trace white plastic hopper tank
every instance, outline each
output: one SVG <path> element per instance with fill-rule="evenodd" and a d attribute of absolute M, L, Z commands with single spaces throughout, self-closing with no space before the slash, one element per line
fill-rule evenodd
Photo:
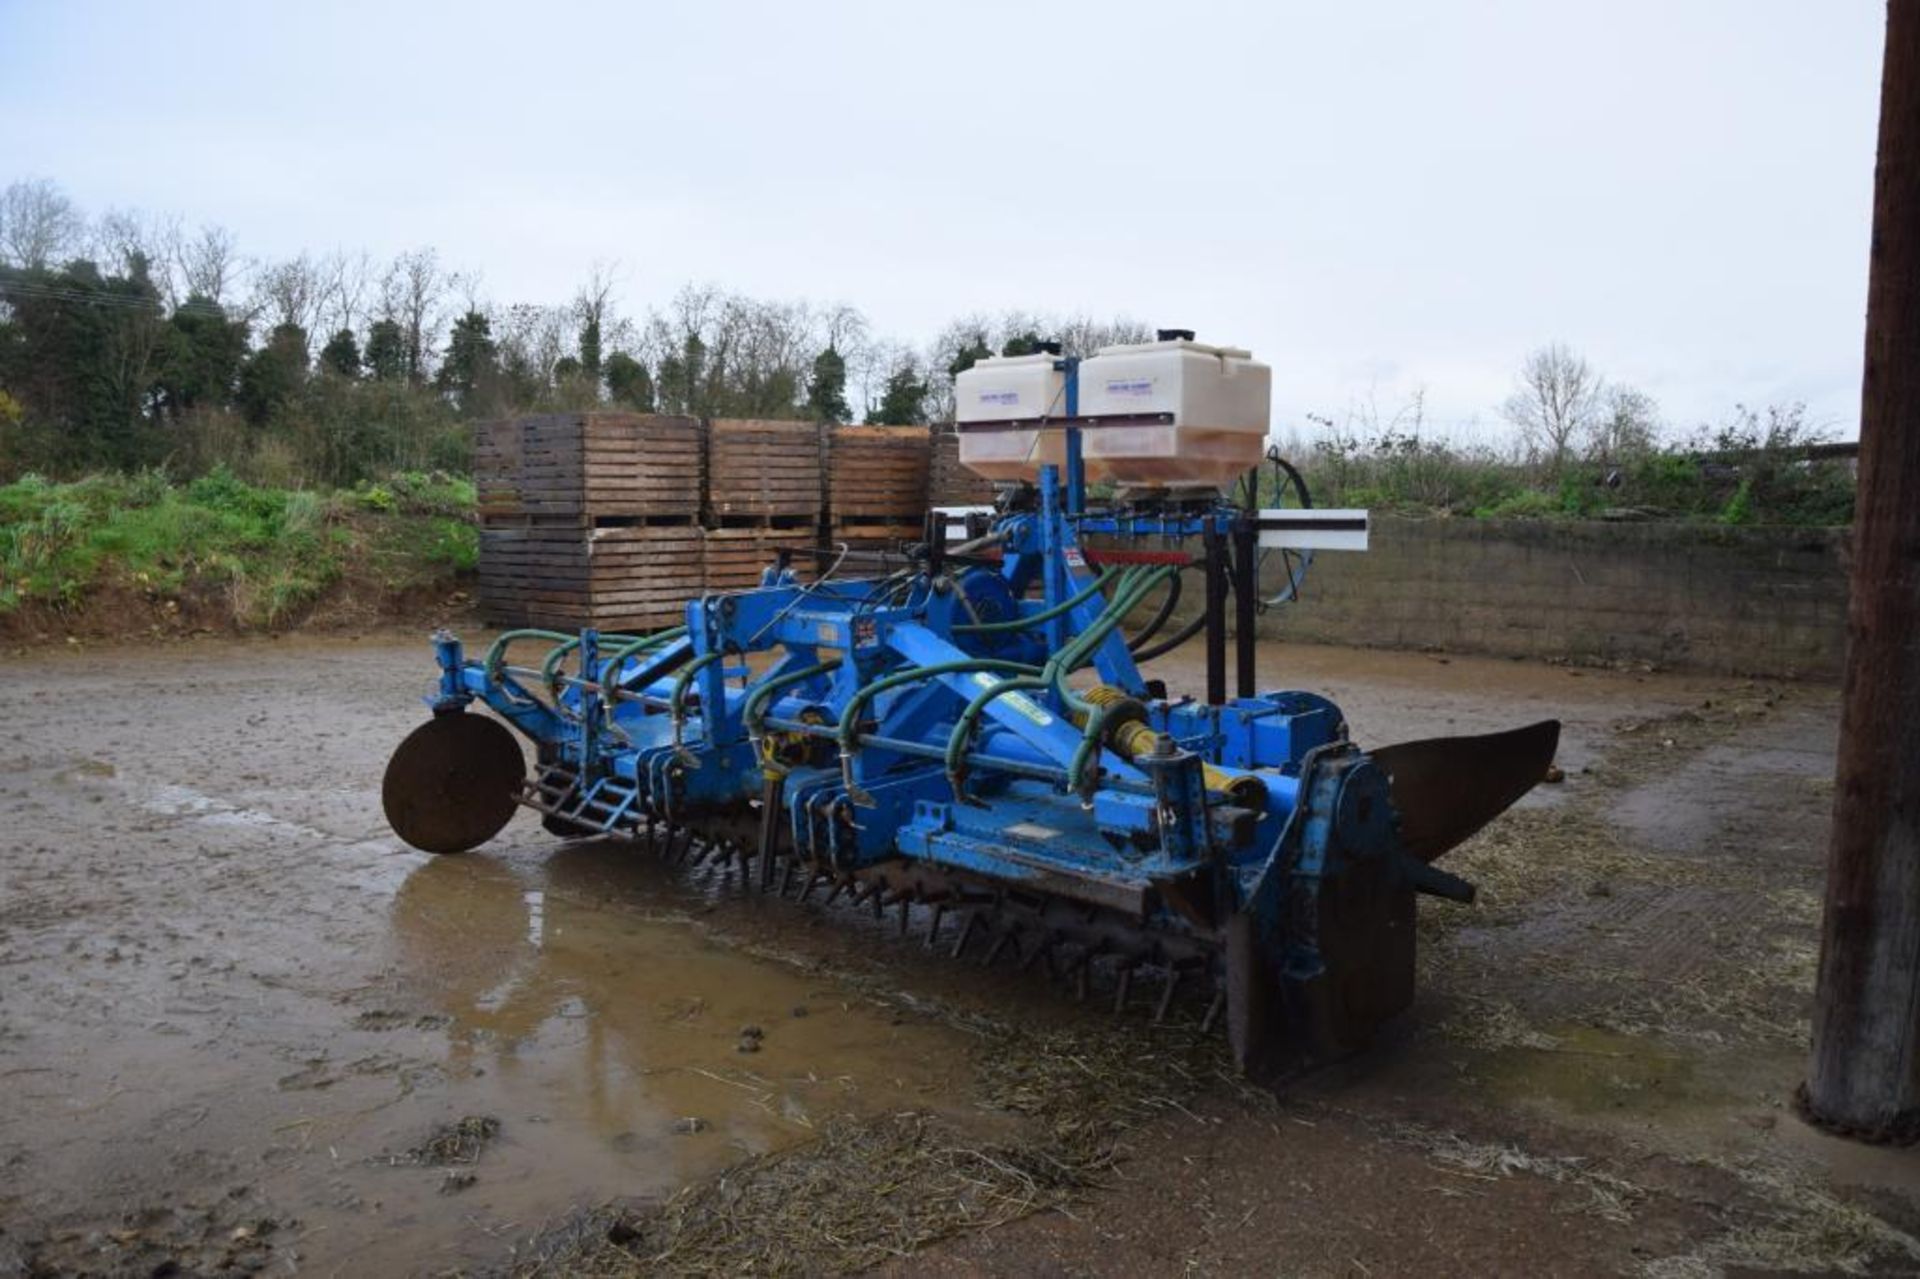
<path fill-rule="evenodd" d="M 1084 417 L 1164 417 L 1160 422 L 1090 423 L 1083 434 L 1083 449 L 1090 473 L 1096 468 L 1120 484 L 1148 487 L 1213 487 L 1224 490 L 1261 461 L 1270 422 L 1271 379 L 1269 367 L 1243 349 L 1206 345 L 1192 340 L 1191 334 L 1163 330 L 1160 341 L 1104 347 L 1079 367 L 1078 412 Z"/>
<path fill-rule="evenodd" d="M 976 473 L 996 481 L 1034 481 L 1043 462 L 1065 468 L 1065 434 L 1061 429 L 1039 430 L 1040 419 L 1065 417 L 1065 380 L 1057 354 L 1043 352 L 1029 355 L 984 358 L 955 377 L 955 391 L 960 463 Z"/>

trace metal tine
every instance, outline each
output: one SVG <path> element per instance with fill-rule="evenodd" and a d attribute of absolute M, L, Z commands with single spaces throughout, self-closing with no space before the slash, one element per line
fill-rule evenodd
<path fill-rule="evenodd" d="M 920 895 L 917 887 L 911 896 L 904 893 L 898 898 L 899 914 L 898 928 L 899 936 L 903 938 L 907 935 L 909 927 L 911 908 Z"/>
<path fill-rule="evenodd" d="M 785 823 L 781 820 L 784 794 L 784 775 L 774 774 L 765 777 L 761 799 L 761 826 L 758 852 L 761 858 L 759 885 L 761 892 L 766 892 L 772 885 L 772 867 L 774 856 L 780 852 Z"/>
<path fill-rule="evenodd" d="M 1210 1032 L 1225 1004 L 1225 992 L 1217 990 L 1202 1020 L 1200 1028 L 1202 1035 Z"/>
<path fill-rule="evenodd" d="M 932 906 L 929 926 L 925 942 L 925 947 L 930 950 L 934 947 L 945 914 L 948 908 L 945 902 L 936 901 Z"/>
<path fill-rule="evenodd" d="M 1050 974 L 1052 970 L 1052 953 L 1056 943 L 1056 936 L 1050 931 L 1041 936 L 1036 945 L 1021 958 L 1018 971 L 1027 972 L 1043 957 L 1047 958 Z"/>
<path fill-rule="evenodd" d="M 780 882 L 778 892 L 783 899 L 793 890 L 793 883 L 798 867 L 794 859 L 788 858 L 783 860 Z"/>
<path fill-rule="evenodd" d="M 806 883 L 799 894 L 796 900 L 802 903 L 808 900 L 822 881 L 827 877 L 815 871 L 810 871 Z"/>
<path fill-rule="evenodd" d="M 962 927 L 951 948 L 950 953 L 951 958 L 959 958 L 962 954 L 975 929 L 979 922 L 978 913 L 974 911 L 968 911 L 963 921 Z"/>
<path fill-rule="evenodd" d="M 1111 1013 L 1118 1015 L 1123 1012 L 1130 989 L 1136 964 L 1132 961 L 1123 963 L 1119 970 L 1114 1000 Z"/>
<path fill-rule="evenodd" d="M 831 906 L 846 890 L 851 880 L 844 878 L 836 878 L 833 883 L 833 888 L 824 902 L 824 906 Z"/>
<path fill-rule="evenodd" d="M 981 967 L 991 967 L 998 958 L 1009 946 L 1013 947 L 1017 958 L 1019 954 L 1019 948 L 1017 942 L 1017 927 L 1010 926 L 1001 929 L 981 962 Z"/>
<path fill-rule="evenodd" d="M 1171 1006 L 1181 973 L 1180 967 L 1176 964 L 1169 962 L 1165 970 L 1165 982 L 1151 1022 L 1156 1026 L 1163 1024 Z"/>

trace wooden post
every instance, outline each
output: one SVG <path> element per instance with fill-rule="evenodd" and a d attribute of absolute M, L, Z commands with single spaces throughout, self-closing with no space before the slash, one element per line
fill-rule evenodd
<path fill-rule="evenodd" d="M 1849 638 L 1811 1061 L 1802 1103 L 1811 1120 L 1868 1139 L 1899 1140 L 1920 1136 L 1920 0 L 1889 0 L 1870 262 L 1858 498 L 1854 523 Z"/>

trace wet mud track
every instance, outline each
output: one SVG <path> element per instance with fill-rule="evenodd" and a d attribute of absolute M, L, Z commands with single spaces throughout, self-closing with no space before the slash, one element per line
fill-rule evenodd
<path fill-rule="evenodd" d="M 1008 1034 L 1085 1035 L 1087 1062 L 1117 1033 L 1159 1043 L 1140 1020 L 1112 1031 L 1033 978 L 950 963 L 844 909 L 803 908 L 688 879 L 616 845 L 557 845 L 525 814 L 481 853 L 440 860 L 406 850 L 383 828 L 377 789 L 387 750 L 419 720 L 432 666 L 424 642 L 398 637 L 50 654 L 0 662 L 0 711 L 9 727 L 0 777 L 0 1267 L 147 1274 L 157 1267 L 418 1273 L 530 1266 L 580 1212 L 612 1200 L 645 1208 L 741 1166 L 804 1162 L 839 1125 L 928 1117 L 952 1145 L 1059 1142 L 1056 1113 L 1007 1103 Z M 1276 645 L 1262 651 L 1262 682 L 1328 692 L 1365 745 L 1563 717 L 1565 784 L 1530 796 L 1501 837 L 1476 841 L 1449 865 L 1484 883 L 1480 908 L 1422 907 L 1422 997 L 1390 1043 L 1266 1098 L 1204 1075 L 1133 1100 L 1098 1175 L 953 1220 L 985 1225 L 888 1264 L 904 1273 L 1345 1272 L 1422 1264 L 1684 1274 L 1785 1254 L 1763 1225 L 1841 1240 L 1807 1262 L 1911 1266 L 1912 1157 L 1852 1150 L 1801 1130 L 1782 1107 L 1797 1075 L 1830 768 L 1834 698 L 1827 690 Z M 805 1270 L 886 1256 L 881 1251 L 762 1252 L 754 1265 Z M 1833 1198 L 1851 1234 L 1811 1215 L 1812 1195 Z M 1174 660 L 1155 672 L 1191 689 L 1200 672 Z M 700 1269 L 701 1255 L 682 1248 L 669 1268 Z"/>

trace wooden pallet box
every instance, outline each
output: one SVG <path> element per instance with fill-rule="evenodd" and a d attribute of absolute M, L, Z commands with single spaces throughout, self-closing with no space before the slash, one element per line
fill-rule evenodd
<path fill-rule="evenodd" d="M 930 450 L 926 427 L 834 426 L 827 433 L 827 509 L 830 518 L 889 516 L 917 522 L 927 509 Z"/>
<path fill-rule="evenodd" d="M 925 541 L 926 532 L 924 518 L 909 519 L 903 516 L 882 517 L 844 517 L 828 522 L 825 538 L 829 551 L 843 544 L 851 550 L 886 551 L 900 550 L 905 544 Z"/>
<path fill-rule="evenodd" d="M 603 527 L 552 525 L 512 526 L 482 525 L 479 567 L 481 609 L 486 621 L 498 625 L 528 625 L 570 629 L 590 625 L 608 630 L 650 630 L 682 622 L 687 601 L 703 594 L 705 531 L 689 525 L 641 525 Z"/>
<path fill-rule="evenodd" d="M 808 422 L 730 419 L 714 419 L 708 429 L 709 461 L 707 487 L 707 509 L 713 517 L 765 516 L 818 517 L 822 501 L 822 462 L 819 427 Z"/>
<path fill-rule="evenodd" d="M 935 506 L 962 506 L 989 505 L 994 501 L 995 493 L 993 482 L 964 467 L 959 459 L 959 436 L 951 426 L 935 428 L 930 437 L 929 504 Z"/>
<path fill-rule="evenodd" d="M 482 424 L 476 431 L 474 466 L 479 512 L 483 520 L 515 517 L 568 518 L 587 523 L 606 518 L 698 517 L 705 472 L 705 431 L 697 418 L 615 412 L 592 412 L 534 416 Z"/>
<path fill-rule="evenodd" d="M 763 570 L 775 562 L 779 548 L 797 549 L 816 546 L 818 537 L 817 523 L 783 527 L 766 526 L 711 529 L 707 531 L 704 547 L 705 563 L 705 590 L 710 593 L 755 589 L 761 586 Z M 802 581 L 811 580 L 815 570 L 814 557 L 795 553 L 789 564 Z"/>

